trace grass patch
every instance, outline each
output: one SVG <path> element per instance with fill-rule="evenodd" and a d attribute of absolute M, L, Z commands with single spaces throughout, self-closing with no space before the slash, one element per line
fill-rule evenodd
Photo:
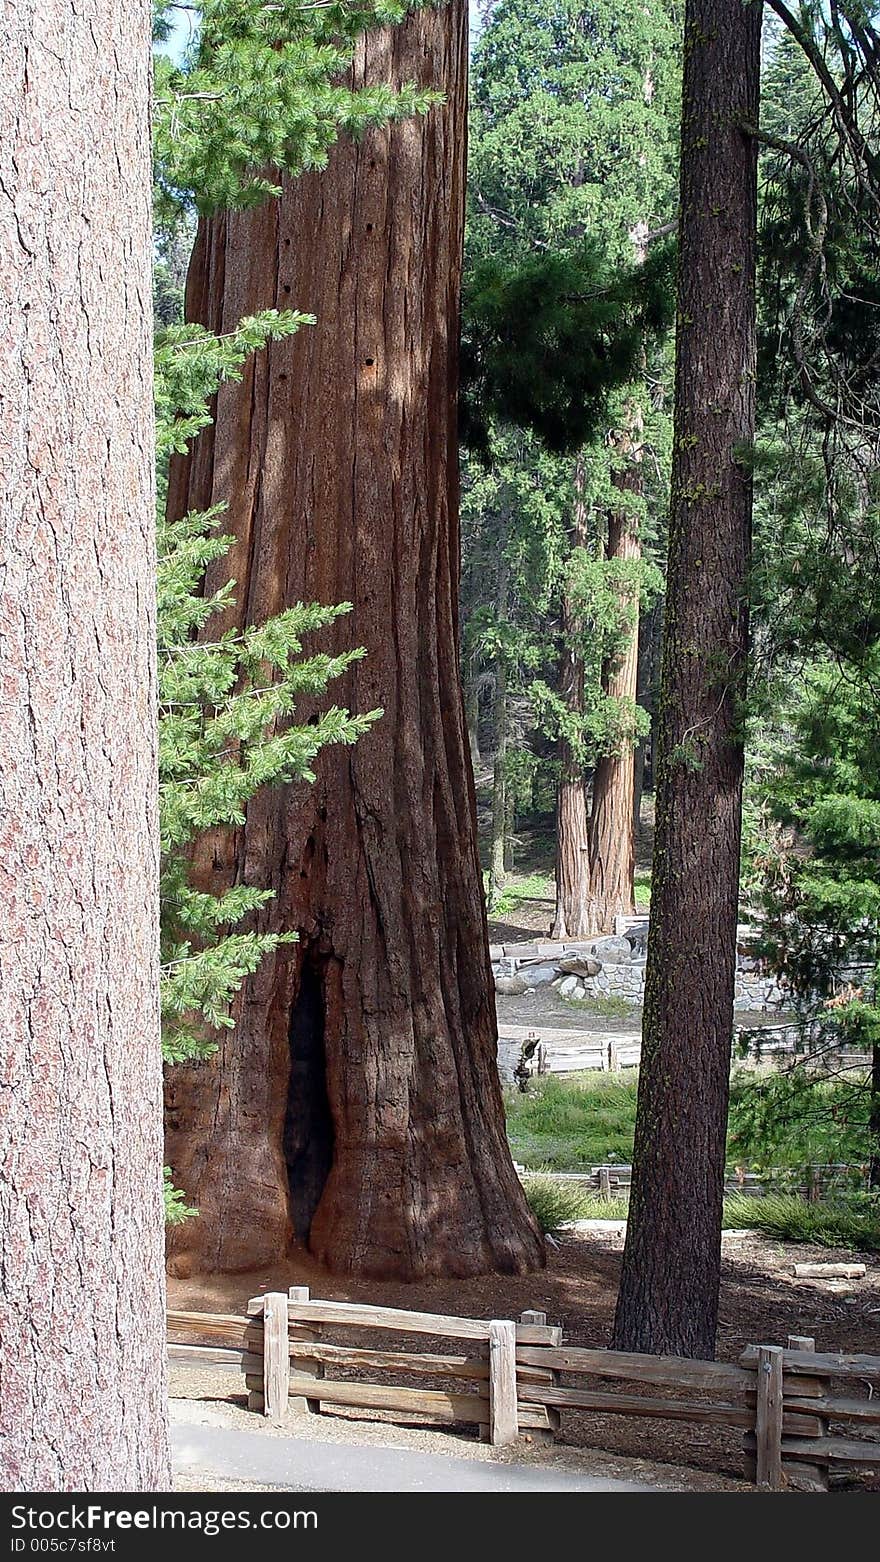
<path fill-rule="evenodd" d="M 511 915 L 527 901 L 540 900 L 553 900 L 555 895 L 554 877 L 538 873 L 522 877 L 512 877 L 499 889 L 493 890 L 489 874 L 484 872 L 484 886 L 489 912 L 493 917 L 502 918 Z"/>
<path fill-rule="evenodd" d="M 729 1196 L 724 1202 L 723 1226 L 725 1230 L 756 1230 L 781 1241 L 871 1253 L 880 1253 L 880 1201 L 867 1193 L 832 1203 L 808 1203 L 792 1195 L 768 1195 L 764 1197 Z M 556 1235 L 568 1221 L 590 1219 L 623 1220 L 628 1219 L 628 1197 L 624 1195 L 602 1200 L 594 1192 L 539 1174 L 525 1178 L 526 1197 L 545 1235 Z"/>
<path fill-rule="evenodd" d="M 636 1106 L 637 1080 L 635 1070 L 618 1075 L 587 1073 L 562 1077 L 550 1075 L 533 1080 L 527 1092 L 507 1091 L 506 1096 L 508 1136 L 515 1159 L 529 1167 L 556 1170 L 575 1170 L 610 1161 L 627 1162 L 631 1159 Z"/>
<path fill-rule="evenodd" d="M 565 1076 L 548 1075 L 533 1079 L 527 1092 L 505 1091 L 508 1136 L 514 1158 L 528 1168 L 539 1171 L 579 1171 L 594 1165 L 631 1162 L 637 1098 L 637 1070 L 628 1070 L 620 1074 L 589 1072 Z M 761 1197 L 727 1196 L 724 1208 L 725 1229 L 752 1228 L 783 1241 L 880 1253 L 880 1197 L 862 1192 L 840 1192 L 820 1203 L 809 1203 L 794 1194 L 779 1191 Z M 560 1196 L 565 1202 L 557 1207 L 548 1202 L 547 1218 L 559 1221 L 592 1218 L 626 1218 L 627 1199 L 601 1200 L 592 1192 L 569 1183 Z M 536 1191 L 535 1198 L 555 1199 L 559 1184 L 544 1178 L 546 1188 Z M 736 1138 L 729 1145 L 730 1163 L 740 1160 Z M 798 1143 L 792 1147 L 800 1155 L 804 1147 Z M 788 1168 L 791 1175 L 797 1174 L 796 1164 Z M 777 1179 L 786 1168 L 776 1167 Z M 541 1179 L 528 1178 L 527 1187 Z"/>
<path fill-rule="evenodd" d="M 634 903 L 637 911 L 648 911 L 650 907 L 651 891 L 651 867 L 636 868 L 634 879 Z"/>
<path fill-rule="evenodd" d="M 771 1194 L 764 1197 L 750 1198 L 731 1196 L 724 1201 L 724 1229 L 755 1229 L 781 1240 L 880 1253 L 880 1200 L 870 1194 L 857 1194 L 832 1202 L 808 1203 L 793 1195 Z"/>
<path fill-rule="evenodd" d="M 599 1017 L 618 1019 L 632 1015 L 638 1006 L 620 994 L 595 994 L 582 999 L 571 996 L 561 998 L 563 1002 L 583 1013 L 589 1013 Z"/>

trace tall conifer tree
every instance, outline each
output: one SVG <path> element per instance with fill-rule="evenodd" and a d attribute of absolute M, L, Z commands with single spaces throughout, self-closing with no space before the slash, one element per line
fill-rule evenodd
<path fill-rule="evenodd" d="M 614 1331 L 616 1348 L 712 1358 L 715 1346 L 738 906 L 743 760 L 743 717 L 752 498 L 751 462 L 755 428 L 755 293 L 757 150 L 761 5 L 740 0 L 689 0 L 685 14 L 673 471 L 659 722 L 656 831 L 641 1065 L 629 1220 Z"/>

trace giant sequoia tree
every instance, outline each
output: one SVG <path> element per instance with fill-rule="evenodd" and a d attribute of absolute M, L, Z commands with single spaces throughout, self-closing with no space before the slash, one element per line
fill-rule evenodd
<path fill-rule="evenodd" d="M 150 308 L 149 15 L 145 0 L 18 0 L 0 22 L 4 70 L 0 93 L 0 530 L 3 693 L 0 710 L 0 1317 L 3 1356 L 0 1488 L 21 1491 L 142 1491 L 165 1487 L 169 1474 L 165 1419 L 158 953 L 158 859 Z"/>
<path fill-rule="evenodd" d="M 751 128 L 758 118 L 761 6 L 739 0 L 689 0 L 685 15 L 674 442 L 667 589 L 659 711 L 656 830 L 642 1053 L 630 1213 L 615 1328 L 617 1348 L 710 1357 L 714 1354 L 720 1268 L 720 1241 L 736 945 L 743 766 L 742 703 L 747 643 L 747 596 L 752 500 L 750 453 L 755 424 L 755 289 L 757 146 Z"/>
<path fill-rule="evenodd" d="M 317 326 L 270 348 L 217 397 L 215 425 L 171 474 L 171 514 L 224 502 L 235 542 L 225 562 L 239 584 L 222 629 L 258 622 L 300 599 L 354 604 L 336 648 L 360 643 L 368 653 L 338 683 L 334 694 L 355 710 L 384 709 L 384 718 L 351 752 L 321 755 L 313 788 L 267 791 L 250 803 L 244 828 L 208 841 L 196 866 L 204 884 L 250 883 L 275 889 L 259 925 L 301 935 L 269 956 L 236 1000 L 237 1029 L 208 1066 L 174 1068 L 169 1083 L 169 1155 L 177 1181 L 202 1211 L 177 1234 L 177 1267 L 243 1268 L 279 1255 L 294 1234 L 337 1270 L 404 1276 L 526 1269 L 542 1262 L 542 1246 L 507 1151 L 495 1056 L 496 1031 L 476 842 L 474 796 L 457 666 L 458 517 L 456 431 L 458 305 L 463 201 L 467 17 L 458 0 L 358 43 L 353 82 L 418 82 L 446 93 L 430 113 L 336 147 L 325 171 L 286 182 L 278 202 L 201 221 L 188 283 L 187 313 L 219 333 L 261 307 L 292 304 L 317 316 Z"/>

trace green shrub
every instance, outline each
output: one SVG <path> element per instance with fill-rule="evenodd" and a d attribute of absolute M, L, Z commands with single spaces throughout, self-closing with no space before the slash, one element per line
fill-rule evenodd
<path fill-rule="evenodd" d="M 546 1176 L 537 1175 L 524 1178 L 524 1185 L 527 1201 L 544 1235 L 556 1235 L 566 1223 L 586 1217 L 583 1213 L 587 1201 L 577 1185 Z"/>

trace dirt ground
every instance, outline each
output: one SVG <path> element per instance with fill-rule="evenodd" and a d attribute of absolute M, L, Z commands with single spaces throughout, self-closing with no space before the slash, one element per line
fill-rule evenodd
<path fill-rule="evenodd" d="M 327 1274 L 306 1253 L 294 1252 L 283 1265 L 245 1275 L 169 1279 L 168 1307 L 232 1313 L 242 1312 L 249 1297 L 295 1284 L 308 1284 L 314 1296 L 486 1318 L 516 1318 L 526 1308 L 544 1309 L 550 1322 L 563 1325 L 566 1343 L 603 1347 L 609 1342 L 623 1243 L 621 1232 L 571 1232 L 549 1248 L 547 1270 L 525 1277 L 485 1276 L 463 1281 L 432 1280 L 413 1284 L 349 1280 Z M 784 1344 L 789 1334 L 814 1335 L 818 1349 L 880 1353 L 880 1260 L 847 1252 L 782 1243 L 753 1232 L 726 1232 L 723 1241 L 723 1270 L 717 1355 L 722 1360 L 735 1361 L 746 1344 Z M 715 1487 L 695 1484 L 693 1489 L 730 1489 L 726 1483 L 742 1477 L 741 1435 L 738 1431 L 623 1418 L 564 1410 L 560 1441 L 570 1449 L 599 1449 L 614 1457 L 691 1467 L 725 1483 Z M 867 1263 L 866 1279 L 849 1282 L 795 1280 L 794 1263 L 852 1261 L 854 1257 Z M 461 1452 L 465 1434 L 430 1433 L 431 1437 L 450 1438 L 451 1451 Z M 860 1489 L 880 1489 L 880 1477 L 861 1480 Z M 190 1393 L 183 1384 L 176 1392 Z"/>

